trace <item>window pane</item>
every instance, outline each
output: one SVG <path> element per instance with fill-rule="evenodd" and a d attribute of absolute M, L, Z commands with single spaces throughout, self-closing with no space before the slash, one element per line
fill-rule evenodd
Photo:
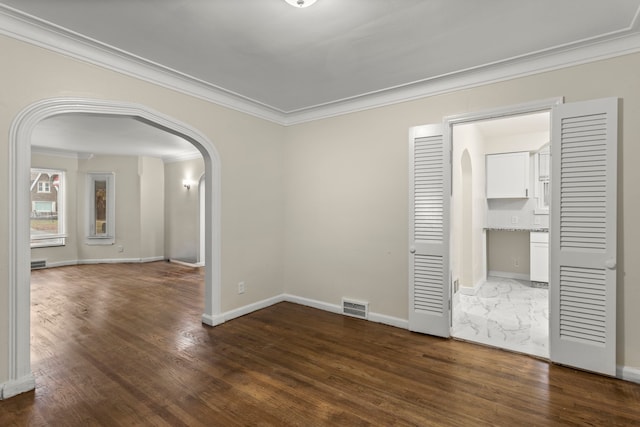
<path fill-rule="evenodd" d="M 30 193 L 31 203 L 30 226 L 31 242 L 32 246 L 64 245 L 64 231 L 61 208 L 62 208 L 62 190 L 61 183 L 64 172 L 62 171 L 43 169 L 31 169 L 31 176 Z"/>
<path fill-rule="evenodd" d="M 107 194 L 107 180 L 94 180 L 95 202 L 95 231 L 96 235 L 106 234 L 107 230 L 106 212 Z"/>

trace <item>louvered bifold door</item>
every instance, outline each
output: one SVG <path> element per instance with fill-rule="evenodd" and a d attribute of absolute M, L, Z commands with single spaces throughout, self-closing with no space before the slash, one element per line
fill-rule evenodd
<path fill-rule="evenodd" d="M 586 102 L 559 105 L 552 111 L 552 188 L 550 258 L 550 353 L 551 361 L 613 376 L 616 372 L 616 214 L 618 99 L 610 98 Z"/>
<path fill-rule="evenodd" d="M 410 224 L 409 239 L 409 329 L 413 331 L 449 337 L 449 249 L 448 211 L 450 190 L 450 174 L 449 153 L 443 138 L 441 124 L 415 127 L 410 130 L 409 150 L 410 156 L 409 220 Z"/>

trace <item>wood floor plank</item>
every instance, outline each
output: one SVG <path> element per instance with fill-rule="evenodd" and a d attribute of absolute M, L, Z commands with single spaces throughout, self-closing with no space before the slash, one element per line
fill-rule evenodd
<path fill-rule="evenodd" d="M 278 304 L 213 328 L 201 324 L 204 270 L 163 262 L 140 264 L 71 266 L 32 272 L 32 366 L 36 379 L 36 390 L 0 402 L 0 426 L 246 426 L 323 426 L 394 425 L 435 426 L 592 425 L 621 426 L 640 425 L 640 385 L 554 365 L 538 359 L 463 342 L 442 339 L 288 303 Z"/>

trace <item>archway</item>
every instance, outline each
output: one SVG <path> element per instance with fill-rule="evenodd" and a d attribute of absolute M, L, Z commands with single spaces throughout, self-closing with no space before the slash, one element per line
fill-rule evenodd
<path fill-rule="evenodd" d="M 37 124 L 48 117 L 70 113 L 94 114 L 127 117 L 138 119 L 166 132 L 179 136 L 192 143 L 202 154 L 205 166 L 205 185 L 208 191 L 205 203 L 205 253 L 207 257 L 205 264 L 205 297 L 202 323 L 214 326 L 225 321 L 220 314 L 221 276 L 221 188 L 220 157 L 216 148 L 208 138 L 197 130 L 177 120 L 141 105 L 123 102 L 77 98 L 56 98 L 40 101 L 29 106 L 17 115 L 10 128 L 9 153 L 9 321 L 9 380 L 3 391 L 4 398 L 35 388 L 35 380 L 31 371 L 30 354 L 30 268 L 29 219 L 29 174 L 31 162 L 31 135 Z"/>

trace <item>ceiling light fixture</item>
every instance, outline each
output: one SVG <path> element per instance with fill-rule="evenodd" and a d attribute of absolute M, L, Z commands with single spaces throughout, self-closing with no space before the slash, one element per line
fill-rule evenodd
<path fill-rule="evenodd" d="M 316 2 L 318 0 L 285 0 L 287 3 L 295 7 L 300 8 L 304 8 L 310 6 Z"/>

